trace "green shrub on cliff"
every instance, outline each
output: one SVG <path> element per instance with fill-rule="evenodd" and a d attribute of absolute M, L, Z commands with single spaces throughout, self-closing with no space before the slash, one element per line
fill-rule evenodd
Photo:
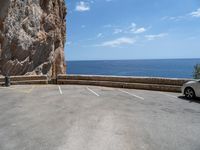
<path fill-rule="evenodd" d="M 194 67 L 194 71 L 193 76 L 195 79 L 200 79 L 200 64 L 196 64 Z"/>

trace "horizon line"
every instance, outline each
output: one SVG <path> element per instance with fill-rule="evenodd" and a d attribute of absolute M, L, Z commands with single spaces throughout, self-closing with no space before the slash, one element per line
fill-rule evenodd
<path fill-rule="evenodd" d="M 195 59 L 200 59 L 200 58 L 145 58 L 147 59 L 143 58 L 145 59 L 92 59 L 78 60 L 65 60 L 65 62 L 70 61 L 119 61 L 134 60 L 178 60 L 176 59 L 180 60 L 184 60 L 188 59 L 186 60 Z"/>

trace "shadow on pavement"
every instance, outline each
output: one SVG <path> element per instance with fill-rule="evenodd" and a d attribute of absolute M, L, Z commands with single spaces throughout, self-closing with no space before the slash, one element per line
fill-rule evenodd
<path fill-rule="evenodd" d="M 180 96 L 177 98 L 179 98 L 183 100 L 187 101 L 191 103 L 196 103 L 200 104 L 200 98 L 190 99 L 188 99 L 184 96 Z"/>

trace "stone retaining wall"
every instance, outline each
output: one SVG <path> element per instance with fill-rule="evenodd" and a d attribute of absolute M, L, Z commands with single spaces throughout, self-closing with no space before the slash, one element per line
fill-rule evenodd
<path fill-rule="evenodd" d="M 192 79 L 184 79 L 170 78 L 150 77 L 129 77 L 119 76 L 121 77 L 115 76 L 105 76 L 87 75 L 58 75 L 57 79 L 57 83 L 60 84 L 69 84 L 88 85 L 105 86 L 112 87 L 125 88 L 140 89 L 151 90 L 162 91 L 177 92 L 181 92 L 181 86 L 185 83 L 191 80 Z"/>
<path fill-rule="evenodd" d="M 38 75 L 34 76 L 11 76 L 10 79 L 11 85 L 26 84 L 48 84 L 48 80 L 47 76 L 43 75 L 37 76 Z M 5 81 L 5 77 L 0 77 L 0 84 L 3 85 Z"/>
<path fill-rule="evenodd" d="M 171 78 L 167 78 L 139 77 L 129 77 L 119 76 L 121 77 L 115 76 L 107 76 L 87 75 L 59 75 L 58 74 L 57 79 L 48 80 L 47 76 L 41 75 L 43 76 L 12 76 L 10 77 L 11 83 L 12 85 L 21 84 L 66 84 L 87 85 L 104 86 L 108 87 L 125 88 L 138 89 L 153 90 L 160 91 L 177 92 L 181 92 L 181 86 L 185 83 L 192 80 L 193 79 L 181 79 Z M 3 85 L 5 81 L 4 77 L 0 77 L 0 84 Z"/>
<path fill-rule="evenodd" d="M 109 76 L 87 75 L 58 75 L 57 79 L 60 80 L 82 80 L 99 81 L 107 81 L 120 82 L 137 83 L 154 84 L 172 85 L 182 86 L 185 83 L 192 80 L 193 79 L 188 79 L 170 78 L 152 77 L 137 77 L 131 76 L 133 77 L 121 76 Z"/>

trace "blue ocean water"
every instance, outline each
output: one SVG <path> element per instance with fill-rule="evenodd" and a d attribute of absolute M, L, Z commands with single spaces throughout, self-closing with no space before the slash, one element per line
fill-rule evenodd
<path fill-rule="evenodd" d="M 200 64 L 200 59 L 165 59 L 157 60 L 159 59 L 155 60 L 112 60 L 90 61 L 68 61 L 67 64 L 67 74 L 75 74 L 96 75 L 105 75 L 126 76 L 141 76 L 158 77 L 179 78 L 193 78 L 193 74 L 194 66 L 196 63 Z"/>

